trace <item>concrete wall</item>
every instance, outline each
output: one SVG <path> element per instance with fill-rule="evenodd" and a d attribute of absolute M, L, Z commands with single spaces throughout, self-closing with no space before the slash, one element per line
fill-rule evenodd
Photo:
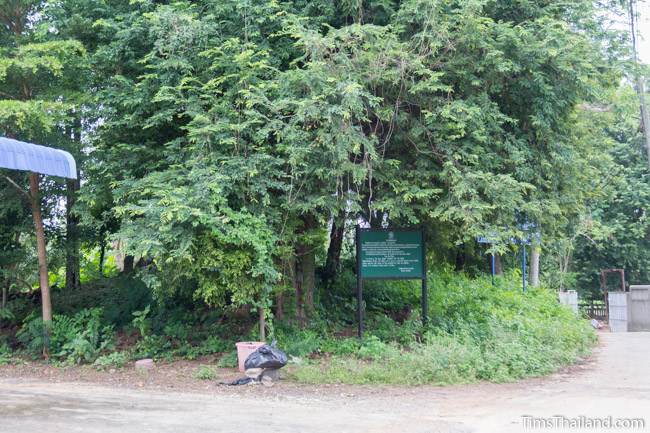
<path fill-rule="evenodd" d="M 629 320 L 628 331 L 650 331 L 650 285 L 631 285 L 628 298 Z"/>
<path fill-rule="evenodd" d="M 569 290 L 564 292 L 559 292 L 559 299 L 561 304 L 569 306 L 577 315 L 578 311 L 578 298 L 577 291 L 573 290 Z"/>

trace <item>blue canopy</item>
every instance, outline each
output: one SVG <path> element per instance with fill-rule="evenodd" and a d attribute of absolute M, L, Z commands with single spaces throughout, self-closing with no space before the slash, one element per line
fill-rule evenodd
<path fill-rule="evenodd" d="M 77 171 L 75 161 L 71 154 L 65 151 L 20 141 L 3 137 L 0 137 L 0 167 L 5 168 L 30 171 L 48 175 L 58 176 L 73 179 L 77 179 Z"/>

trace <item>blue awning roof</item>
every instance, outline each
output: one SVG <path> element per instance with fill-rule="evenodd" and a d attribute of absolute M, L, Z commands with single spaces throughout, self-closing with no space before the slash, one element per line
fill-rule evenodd
<path fill-rule="evenodd" d="M 71 154 L 65 151 L 20 141 L 3 137 L 0 137 L 0 167 L 5 168 L 30 171 L 50 175 L 63 177 L 73 179 L 77 179 L 77 171 L 75 161 Z"/>

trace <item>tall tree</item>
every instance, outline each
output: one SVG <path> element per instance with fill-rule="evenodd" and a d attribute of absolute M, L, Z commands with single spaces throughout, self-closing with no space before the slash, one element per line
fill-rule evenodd
<path fill-rule="evenodd" d="M 0 134 L 19 139 L 68 148 L 71 140 L 65 133 L 83 84 L 84 48 L 80 43 L 72 40 L 61 40 L 46 27 L 40 27 L 43 2 L 20 0 L 8 0 L 0 2 L 1 39 L 6 42 L 0 53 L 0 120 Z M 27 178 L 20 179 L 20 184 L 13 182 L 28 197 L 34 219 L 38 257 L 39 277 L 42 301 L 43 319 L 46 325 L 51 321 L 52 317 L 45 235 L 42 213 L 42 196 L 39 186 L 40 180 L 37 174 L 29 173 L 29 188 L 24 187 Z M 60 195 L 60 186 L 51 182 L 45 190 L 46 194 Z"/>

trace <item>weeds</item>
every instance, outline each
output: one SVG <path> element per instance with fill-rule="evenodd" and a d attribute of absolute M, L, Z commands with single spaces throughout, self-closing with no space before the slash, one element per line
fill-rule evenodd
<path fill-rule="evenodd" d="M 9 347 L 5 342 L 1 341 L 0 342 L 0 365 L 6 365 L 12 362 L 13 354 Z"/>
<path fill-rule="evenodd" d="M 218 377 L 216 371 L 212 368 L 208 366 L 202 365 L 197 370 L 194 375 L 195 378 L 201 380 L 214 380 Z"/>
<path fill-rule="evenodd" d="M 103 313 L 101 308 L 81 310 L 73 316 L 55 315 L 49 329 L 49 340 L 47 344 L 52 358 L 65 364 L 77 364 L 83 362 L 92 362 L 104 351 L 112 349 L 113 345 L 113 328 L 102 324 L 101 318 Z M 41 319 L 33 314 L 28 316 L 23 326 L 15 337 L 22 343 L 28 353 L 35 357 L 39 357 L 46 343 L 45 325 Z"/>
<path fill-rule="evenodd" d="M 130 359 L 129 355 L 125 352 L 112 352 L 110 354 L 98 357 L 94 362 L 93 365 L 96 369 L 100 370 L 104 370 L 110 368 L 123 368 Z"/>
<path fill-rule="evenodd" d="M 219 360 L 217 364 L 218 367 L 223 368 L 234 368 L 238 366 L 238 362 L 237 353 L 238 352 L 234 351 L 226 354 L 222 356 Z"/>
<path fill-rule="evenodd" d="M 292 372 L 293 379 L 307 383 L 334 383 L 442 384 L 474 382 L 481 380 L 503 382 L 550 373 L 588 354 L 596 340 L 595 334 L 587 322 L 559 304 L 555 292 L 540 288 L 531 289 L 524 296 L 514 279 L 502 278 L 495 287 L 483 278 L 474 280 L 459 274 L 442 274 L 431 282 L 434 295 L 432 300 L 433 322 L 416 342 L 417 321 L 412 318 L 401 326 L 386 316 L 375 318 L 366 338 L 361 344 L 351 339 L 322 339 L 318 350 L 332 355 L 296 366 Z M 291 346 L 300 347 L 301 342 L 293 341 Z"/>

